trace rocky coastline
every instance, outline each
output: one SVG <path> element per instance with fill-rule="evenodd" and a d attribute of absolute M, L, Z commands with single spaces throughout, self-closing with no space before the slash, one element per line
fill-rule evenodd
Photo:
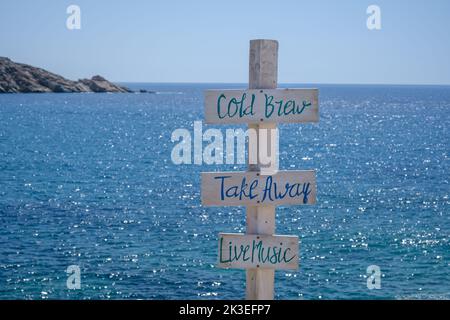
<path fill-rule="evenodd" d="M 85 92 L 104 93 L 129 93 L 133 91 L 128 88 L 114 84 L 99 75 L 94 76 L 90 79 L 81 79 L 77 81 L 73 81 L 43 69 L 20 63 L 14 62 L 8 58 L 4 57 L 0 57 L 0 93 L 81 93 Z"/>

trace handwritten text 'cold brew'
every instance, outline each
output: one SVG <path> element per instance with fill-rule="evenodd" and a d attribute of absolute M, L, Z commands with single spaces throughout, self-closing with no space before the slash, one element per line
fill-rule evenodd
<path fill-rule="evenodd" d="M 238 99 L 234 97 L 230 99 L 227 98 L 226 94 L 222 93 L 218 98 L 217 103 L 217 114 L 220 119 L 237 117 L 242 118 L 246 116 L 251 116 L 255 115 L 255 105 L 257 97 L 254 93 L 249 96 L 245 93 Z M 264 115 L 266 119 L 268 119 L 275 115 L 279 117 L 302 114 L 307 108 L 312 106 L 312 102 L 308 101 L 297 102 L 293 99 L 282 100 L 284 99 L 274 100 L 274 96 L 266 94 L 264 94 Z"/>

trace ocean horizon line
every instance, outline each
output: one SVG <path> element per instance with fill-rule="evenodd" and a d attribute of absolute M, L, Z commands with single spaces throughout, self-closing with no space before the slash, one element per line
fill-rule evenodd
<path fill-rule="evenodd" d="M 413 84 L 381 83 L 307 83 L 297 82 L 299 83 L 291 82 L 280 82 L 277 86 L 302 85 L 310 87 L 313 86 L 362 86 L 360 87 L 369 86 L 392 87 L 450 87 L 450 84 Z M 176 82 L 156 82 L 150 81 L 146 82 L 130 81 L 110 81 L 117 84 L 141 84 L 174 85 L 243 85 L 248 86 L 248 82 Z"/>

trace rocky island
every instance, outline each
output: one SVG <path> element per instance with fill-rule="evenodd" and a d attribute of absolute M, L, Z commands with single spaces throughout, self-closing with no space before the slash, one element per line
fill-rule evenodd
<path fill-rule="evenodd" d="M 48 92 L 65 93 L 98 92 L 103 93 L 107 92 L 118 93 L 134 92 L 126 87 L 119 86 L 108 81 L 102 77 L 97 75 L 89 79 L 81 79 L 77 81 L 69 80 L 63 77 L 45 70 L 28 65 L 14 62 L 8 58 L 0 57 L 0 93 L 50 93 Z"/>

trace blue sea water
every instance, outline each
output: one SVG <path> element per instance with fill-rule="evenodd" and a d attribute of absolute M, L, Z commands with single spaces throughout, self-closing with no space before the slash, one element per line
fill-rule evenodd
<path fill-rule="evenodd" d="M 129 84 L 130 87 L 155 90 L 158 94 L 30 94 L 0 95 L 0 299 L 240 299 L 245 297 L 245 271 L 216 269 L 218 232 L 245 232 L 245 209 L 240 207 L 206 208 L 200 204 L 200 173 L 206 171 L 246 169 L 239 165 L 174 165 L 171 160 L 171 132 L 178 128 L 192 129 L 193 121 L 203 119 L 203 90 L 222 87 L 239 88 L 244 85 L 184 84 Z M 450 174 L 450 87 L 416 86 L 342 86 L 320 85 L 320 123 L 280 125 L 280 168 L 285 169 L 317 169 L 318 200 L 315 206 L 277 207 L 277 234 L 300 236 L 300 267 L 298 271 L 276 271 L 276 299 L 450 299 Z M 69 290 L 66 285 L 68 265 L 79 265 L 81 270 L 81 290 Z M 366 268 L 371 265 L 379 266 L 382 274 L 380 290 L 368 290 Z M 204 126 L 225 131 L 226 126 Z"/>

